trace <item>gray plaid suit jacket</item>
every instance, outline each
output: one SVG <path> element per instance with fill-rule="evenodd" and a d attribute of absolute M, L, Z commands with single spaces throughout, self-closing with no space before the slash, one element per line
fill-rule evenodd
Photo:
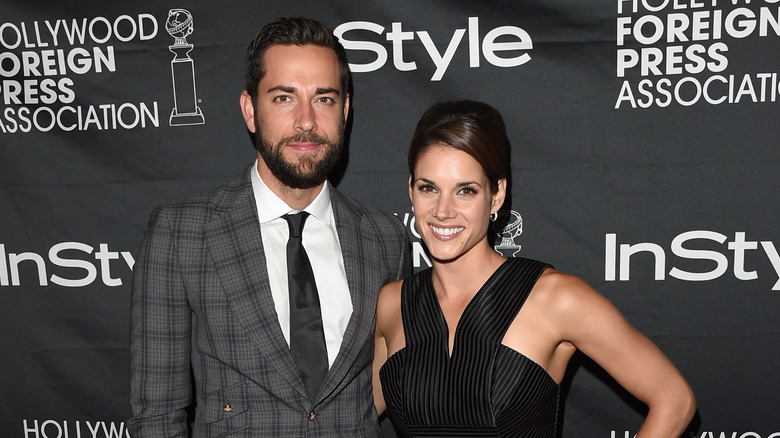
<path fill-rule="evenodd" d="M 333 189 L 331 198 L 354 309 L 338 355 L 315 401 L 309 400 L 278 323 L 268 281 L 258 217 L 250 180 L 251 165 L 240 177 L 202 197 L 154 209 L 136 264 L 132 292 L 131 329 L 131 404 L 134 417 L 127 422 L 132 437 L 221 437 L 360 437 L 381 435 L 371 395 L 371 367 L 376 300 L 381 285 L 411 274 L 409 239 L 399 219 L 362 205 Z"/>

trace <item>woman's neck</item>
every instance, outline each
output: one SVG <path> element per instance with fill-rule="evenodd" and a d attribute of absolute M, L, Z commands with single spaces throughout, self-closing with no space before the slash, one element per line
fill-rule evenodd
<path fill-rule="evenodd" d="M 434 287 L 439 297 L 460 298 L 469 298 L 474 295 L 505 260 L 503 256 L 493 250 L 485 239 L 476 246 L 456 259 L 443 262 L 432 259 L 433 269 L 432 276 Z"/>

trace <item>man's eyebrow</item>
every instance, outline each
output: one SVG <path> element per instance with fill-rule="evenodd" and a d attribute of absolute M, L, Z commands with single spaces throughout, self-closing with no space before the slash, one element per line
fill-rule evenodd
<path fill-rule="evenodd" d="M 286 93 L 294 93 L 298 90 L 297 89 L 296 87 L 280 85 L 271 88 L 266 91 L 266 93 L 271 93 L 279 91 Z"/>
<path fill-rule="evenodd" d="M 280 91 L 286 93 L 294 94 L 299 90 L 295 87 L 282 85 L 278 85 L 267 90 L 266 93 L 271 93 Z M 321 88 L 317 88 L 316 93 L 317 95 L 332 94 L 339 96 L 341 95 L 341 91 L 336 88 L 330 87 L 325 87 Z"/>
<path fill-rule="evenodd" d="M 337 89 L 332 87 L 327 87 L 325 88 L 319 88 L 317 89 L 317 93 L 318 95 L 327 94 L 334 94 L 338 96 L 342 95 L 341 94 L 340 90 Z"/>

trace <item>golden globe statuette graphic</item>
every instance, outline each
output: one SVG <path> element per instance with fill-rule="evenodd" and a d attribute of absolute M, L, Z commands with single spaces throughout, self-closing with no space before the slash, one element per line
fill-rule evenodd
<path fill-rule="evenodd" d="M 182 9 L 170 9 L 165 25 L 167 31 L 174 39 L 174 44 L 168 47 L 175 56 L 171 63 L 174 98 L 174 106 L 169 121 L 170 126 L 177 126 L 205 124 L 204 117 L 197 103 L 193 60 L 189 56 L 189 52 L 193 49 L 193 45 L 188 43 L 186 39 L 193 31 L 193 23 L 192 16 L 189 11 Z"/>
<path fill-rule="evenodd" d="M 523 220 L 520 214 L 513 210 L 500 210 L 497 219 L 492 223 L 493 229 L 500 241 L 493 247 L 496 251 L 506 257 L 513 257 L 521 250 L 521 246 L 515 241 L 523 232 Z"/>

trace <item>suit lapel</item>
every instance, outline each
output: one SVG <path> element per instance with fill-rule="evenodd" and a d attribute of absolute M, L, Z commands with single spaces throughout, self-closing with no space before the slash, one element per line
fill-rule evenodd
<path fill-rule="evenodd" d="M 350 207 L 336 190 L 331 189 L 331 196 L 335 219 L 353 308 L 353 312 L 346 328 L 339 353 L 331 368 L 320 393 L 323 397 L 327 397 L 333 390 L 337 388 L 353 365 L 368 336 L 373 336 L 373 329 L 375 318 L 375 302 L 376 294 L 372 294 L 366 289 L 373 284 L 379 284 L 380 280 L 374 279 L 377 263 L 374 245 L 369 244 L 374 239 L 370 228 L 365 226 L 363 216 Z"/>
<path fill-rule="evenodd" d="M 226 296 L 236 317 L 260 351 L 290 385 L 302 394 L 306 394 L 305 389 L 280 328 L 271 293 L 257 212 L 249 174 L 245 172 L 243 180 L 237 181 L 235 189 L 213 203 L 215 214 L 214 219 L 206 226 L 205 237 Z"/>

